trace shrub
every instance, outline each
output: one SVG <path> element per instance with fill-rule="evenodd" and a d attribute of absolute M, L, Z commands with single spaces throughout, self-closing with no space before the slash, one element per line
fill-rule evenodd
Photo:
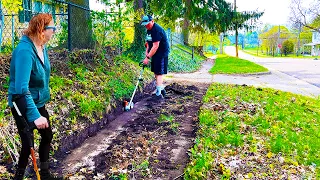
<path fill-rule="evenodd" d="M 292 41 L 288 40 L 287 40 L 283 42 L 282 49 L 282 53 L 286 56 L 291 53 L 293 53 L 294 47 L 294 45 Z"/>

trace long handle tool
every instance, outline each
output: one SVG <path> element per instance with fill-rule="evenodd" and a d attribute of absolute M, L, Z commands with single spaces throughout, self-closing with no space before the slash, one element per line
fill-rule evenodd
<path fill-rule="evenodd" d="M 35 174 L 36 172 L 37 180 L 40 180 L 40 176 L 36 160 L 35 154 L 34 147 L 31 136 L 30 128 L 26 120 L 25 119 L 22 115 L 16 103 L 14 101 L 13 103 L 14 107 L 22 121 L 24 125 L 24 131 L 26 134 L 28 138 L 28 142 L 30 147 L 31 156 L 34 168 Z"/>
<path fill-rule="evenodd" d="M 124 103 L 124 110 L 127 111 L 128 111 L 133 108 L 134 105 L 133 102 L 132 102 L 137 89 L 140 81 L 143 81 L 143 77 L 142 79 L 144 68 L 147 66 L 144 64 L 140 64 L 141 67 L 142 65 L 142 69 L 141 69 L 139 77 L 134 90 L 129 103 L 126 100 Z"/>

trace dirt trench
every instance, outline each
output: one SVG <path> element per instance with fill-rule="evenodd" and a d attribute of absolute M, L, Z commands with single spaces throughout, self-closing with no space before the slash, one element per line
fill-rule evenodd
<path fill-rule="evenodd" d="M 210 84 L 201 83 L 184 85 L 172 82 L 165 87 L 167 94 L 165 100 L 153 101 L 151 95 L 136 103 L 133 109 L 120 115 L 94 136 L 87 138 L 81 146 L 73 150 L 61 161 L 53 167 L 55 172 L 61 172 L 70 179 L 118 179 L 126 175 L 128 179 L 183 179 L 183 173 L 189 158 L 188 151 L 193 145 L 196 134 L 198 113 L 202 103 L 202 98 Z"/>

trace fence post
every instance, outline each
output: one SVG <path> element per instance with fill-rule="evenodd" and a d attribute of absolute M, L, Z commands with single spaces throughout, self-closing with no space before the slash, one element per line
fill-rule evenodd
<path fill-rule="evenodd" d="M 14 49 L 14 35 L 15 37 L 14 32 L 14 16 L 12 13 L 12 33 L 11 31 L 12 35 L 11 34 L 12 38 L 12 52 Z"/>
<path fill-rule="evenodd" d="M 170 38 L 171 44 L 171 48 L 172 50 L 173 42 L 173 34 L 172 32 Z"/>
<path fill-rule="evenodd" d="M 192 45 L 192 60 L 194 60 L 194 47 Z"/>
<path fill-rule="evenodd" d="M 71 13 L 71 6 L 69 3 L 67 7 L 68 7 L 68 49 L 70 52 L 72 47 L 71 46 L 71 19 L 70 21 Z"/>
<path fill-rule="evenodd" d="M 167 30 L 167 39 L 169 39 L 170 38 L 171 40 L 171 29 L 169 27 Z M 172 45 L 171 46 L 172 41 L 170 40 L 169 41 L 170 45 L 169 43 L 170 48 Z"/>
<path fill-rule="evenodd" d="M 121 7 L 119 2 L 118 7 L 118 17 L 122 27 L 123 24 L 121 18 Z M 119 54 L 122 54 L 123 47 L 122 38 L 120 38 L 119 41 L 119 46 L 120 44 L 119 50 Z M 121 35 L 122 32 L 122 28 L 121 27 L 119 31 Z"/>
<path fill-rule="evenodd" d="M 3 26 L 4 22 L 3 24 L 4 20 L 4 17 L 2 11 L 2 6 L 0 1 L 0 52 L 1 54 L 2 40 L 2 31 L 4 30 L 1 30 L 5 28 Z"/>

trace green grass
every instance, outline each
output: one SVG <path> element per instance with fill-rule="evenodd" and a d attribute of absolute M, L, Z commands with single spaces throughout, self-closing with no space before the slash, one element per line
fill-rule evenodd
<path fill-rule="evenodd" d="M 193 72 L 201 68 L 201 65 L 203 61 L 205 58 L 200 56 L 201 55 L 196 54 L 196 52 L 194 53 L 194 57 L 192 60 L 192 55 L 188 53 L 190 53 L 193 52 L 189 48 L 182 45 L 178 45 L 179 49 L 175 47 L 172 49 L 171 50 L 169 57 L 168 71 L 171 72 Z"/>
<path fill-rule="evenodd" d="M 180 125 L 177 121 L 176 123 L 175 120 L 173 116 L 172 115 L 168 116 L 163 114 L 162 113 L 158 119 L 158 123 L 162 123 L 165 122 L 169 123 L 170 130 L 171 128 L 173 132 L 177 133 L 178 131 L 178 129 Z"/>
<path fill-rule="evenodd" d="M 264 53 L 261 52 L 261 49 L 258 50 L 258 54 L 257 51 L 258 48 L 257 47 L 252 47 L 254 48 L 245 48 L 243 51 L 248 54 L 259 57 L 267 57 L 284 58 L 291 58 L 306 59 L 310 59 L 319 58 L 319 56 L 301 56 L 303 55 L 296 56 L 296 54 L 288 54 L 287 56 L 281 55 L 283 56 L 279 55 L 274 56 L 270 55 L 267 55 L 264 50 Z"/>
<path fill-rule="evenodd" d="M 99 121 L 105 113 L 108 113 L 115 107 L 125 98 L 130 98 L 133 91 L 141 69 L 137 63 L 123 56 L 107 61 L 108 60 L 99 61 L 99 59 L 90 59 L 90 63 L 78 61 L 70 62 L 70 59 L 66 59 L 67 63 L 65 65 L 71 72 L 66 75 L 57 74 L 60 70 L 56 70 L 55 66 L 51 66 L 53 70 L 50 79 L 51 99 L 47 106 L 48 110 L 54 112 L 50 119 L 55 128 L 59 130 L 54 134 L 52 145 L 54 151 L 58 149 L 61 139 L 64 136 L 73 134 L 74 132 L 78 132 L 85 128 L 92 123 Z M 7 91 L 7 86 L 0 90 L 0 103 L 0 126 L 5 128 L 12 117 L 11 111 L 5 111 L 9 109 L 6 97 Z M 146 68 L 143 75 L 144 82 L 139 84 L 139 88 L 153 79 L 153 73 Z M 35 144 L 39 144 L 39 135 L 35 132 Z M 78 52 L 73 52 L 76 57 L 80 59 Z M 0 157 L 1 162 L 4 159 Z M 2 139 L 0 138 L 1 143 L 3 143 Z M 0 146 L 0 151 L 3 150 Z"/>
<path fill-rule="evenodd" d="M 253 48 L 245 48 L 244 50 L 240 49 L 243 51 L 248 54 L 259 57 L 272 57 L 274 56 L 269 56 L 261 52 L 261 50 L 260 48 L 257 52 L 257 47 Z"/>
<path fill-rule="evenodd" d="M 206 52 L 204 53 L 205 57 L 209 58 L 210 57 L 214 56 L 216 55 L 211 52 Z"/>
<path fill-rule="evenodd" d="M 244 74 L 251 73 L 266 72 L 269 70 L 265 68 L 264 67 L 254 63 L 247 60 L 242 59 L 234 57 L 223 55 L 219 55 L 215 62 L 215 64 L 209 72 L 213 74 Z"/>
<path fill-rule="evenodd" d="M 185 171 L 185 179 L 209 179 L 213 177 L 212 173 L 218 171 L 220 165 L 221 174 L 214 174 L 221 178 L 226 178 L 237 173 L 229 170 L 228 163 L 224 163 L 219 157 L 226 159 L 234 157 L 240 157 L 243 161 L 251 157 L 250 153 L 259 158 L 266 165 L 258 164 L 250 166 L 255 161 L 249 161 L 245 168 L 255 177 L 259 179 L 269 174 L 273 177 L 280 177 L 281 173 L 284 169 L 292 171 L 299 166 L 306 170 L 305 177 L 317 175 L 316 179 L 320 179 L 320 97 L 317 99 L 271 89 L 265 89 L 259 90 L 253 87 L 247 87 L 231 85 L 212 84 L 209 88 L 203 100 L 204 104 L 200 111 L 199 120 L 199 127 L 194 147 L 190 150 L 191 154 L 190 162 Z M 315 173 L 309 170 L 309 166 L 316 166 Z M 284 162 L 280 164 L 278 158 L 280 156 L 284 157 Z M 261 169 L 256 166 L 263 166 Z M 214 163 L 218 161 L 218 165 Z"/>

